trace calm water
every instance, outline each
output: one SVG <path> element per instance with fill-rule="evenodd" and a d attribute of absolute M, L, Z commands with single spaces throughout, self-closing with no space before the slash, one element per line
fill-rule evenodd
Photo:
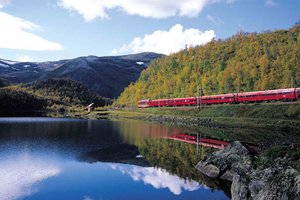
<path fill-rule="evenodd" d="M 172 153 L 176 154 L 176 149 L 168 149 L 164 142 L 159 142 L 158 138 L 179 133 L 181 130 L 161 125 L 144 123 L 135 121 L 82 120 L 57 118 L 0 118 L 0 200 L 19 199 L 56 199 L 71 200 L 75 199 L 84 200 L 131 199 L 229 199 L 222 190 L 217 189 L 220 184 L 206 179 L 197 173 L 189 174 L 189 167 L 192 172 L 194 167 L 184 164 L 190 161 L 168 161 L 168 157 L 172 157 Z M 142 159 L 135 159 L 139 147 L 146 153 L 155 150 L 153 145 L 158 145 L 161 152 L 149 155 L 149 161 Z M 188 147 L 193 152 L 193 148 Z M 126 157 L 131 154 L 131 158 Z M 144 141 L 153 141 L 148 143 Z M 161 159 L 164 154 L 165 158 Z"/>

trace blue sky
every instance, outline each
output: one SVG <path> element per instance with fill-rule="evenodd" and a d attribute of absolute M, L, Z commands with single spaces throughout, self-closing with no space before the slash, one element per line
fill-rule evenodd
<path fill-rule="evenodd" d="M 254 32 L 261 32 L 265 30 L 288 29 L 300 20 L 300 0 L 294 0 L 42 0 L 0 0 L 0 58 L 5 59 L 25 61 L 41 61 L 56 60 L 81 56 L 92 55 L 102 56 L 135 53 L 146 51 L 153 51 L 168 54 L 184 48 L 185 44 L 192 46 L 205 44 L 214 38 L 219 39 L 227 38 L 239 31 Z"/>

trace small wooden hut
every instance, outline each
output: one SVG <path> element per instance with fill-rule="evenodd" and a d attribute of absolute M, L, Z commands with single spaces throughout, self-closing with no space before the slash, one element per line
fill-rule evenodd
<path fill-rule="evenodd" d="M 94 103 L 92 103 L 88 105 L 85 109 L 89 112 L 90 112 L 94 110 Z"/>

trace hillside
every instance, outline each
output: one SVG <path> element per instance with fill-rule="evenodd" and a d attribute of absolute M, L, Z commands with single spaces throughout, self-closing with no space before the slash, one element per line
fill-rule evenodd
<path fill-rule="evenodd" d="M 22 111 L 32 111 L 46 109 L 47 105 L 48 105 L 47 100 L 40 98 L 37 97 L 33 95 L 22 91 L 18 91 L 10 88 L 0 88 L 0 116 L 3 112 L 6 113 L 12 113 Z"/>
<path fill-rule="evenodd" d="M 0 80 L 0 88 L 3 87 L 9 86 L 10 84 L 7 80 L 1 79 Z"/>
<path fill-rule="evenodd" d="M 281 88 L 291 87 L 291 82 L 295 86 L 300 86 L 300 25 L 298 24 L 288 30 L 279 30 L 271 32 L 257 33 L 239 33 L 225 40 L 215 40 L 203 46 L 196 46 L 156 60 L 145 70 L 141 74 L 137 82 L 128 86 L 116 102 L 117 105 L 130 105 L 132 102 L 135 106 L 138 100 L 143 99 L 169 98 L 176 97 L 197 96 L 197 86 L 201 83 L 204 95 L 209 95 L 227 93 L 231 93 L 239 91 L 250 91 Z"/>
<path fill-rule="evenodd" d="M 15 84 L 22 83 L 28 83 L 39 80 L 46 80 L 50 78 L 66 78 L 74 80 L 83 84 L 84 86 L 93 91 L 98 95 L 110 98 L 118 97 L 127 85 L 128 86 L 131 82 L 135 82 L 139 76 L 142 70 L 146 68 L 152 60 L 164 56 L 160 54 L 150 53 L 141 53 L 132 55 L 103 57 L 89 56 L 50 62 L 17 62 L 0 59 L 0 78 Z"/>
<path fill-rule="evenodd" d="M 46 81 L 39 81 L 29 84 L 24 84 L 16 85 L 0 88 L 0 111 L 7 111 L 30 110 L 43 110 L 51 108 L 59 107 L 78 106 L 85 106 L 93 102 L 98 106 L 103 106 L 111 103 L 111 100 L 97 96 L 92 92 L 86 88 L 81 84 L 75 81 L 67 79 L 49 79 Z"/>

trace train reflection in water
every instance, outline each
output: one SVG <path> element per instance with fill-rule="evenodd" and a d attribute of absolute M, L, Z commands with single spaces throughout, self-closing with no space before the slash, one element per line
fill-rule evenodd
<path fill-rule="evenodd" d="M 201 137 L 202 134 L 198 133 L 199 134 L 183 133 L 178 133 L 180 134 L 175 134 L 170 136 L 166 136 L 162 138 L 169 139 L 179 141 L 187 143 L 199 145 L 205 147 L 211 147 L 217 149 L 223 149 L 231 143 L 230 141 L 219 140 L 217 139 L 213 139 L 205 137 Z M 258 145 L 246 143 L 245 145 L 255 152 L 259 152 L 260 151 L 260 147 Z"/>

